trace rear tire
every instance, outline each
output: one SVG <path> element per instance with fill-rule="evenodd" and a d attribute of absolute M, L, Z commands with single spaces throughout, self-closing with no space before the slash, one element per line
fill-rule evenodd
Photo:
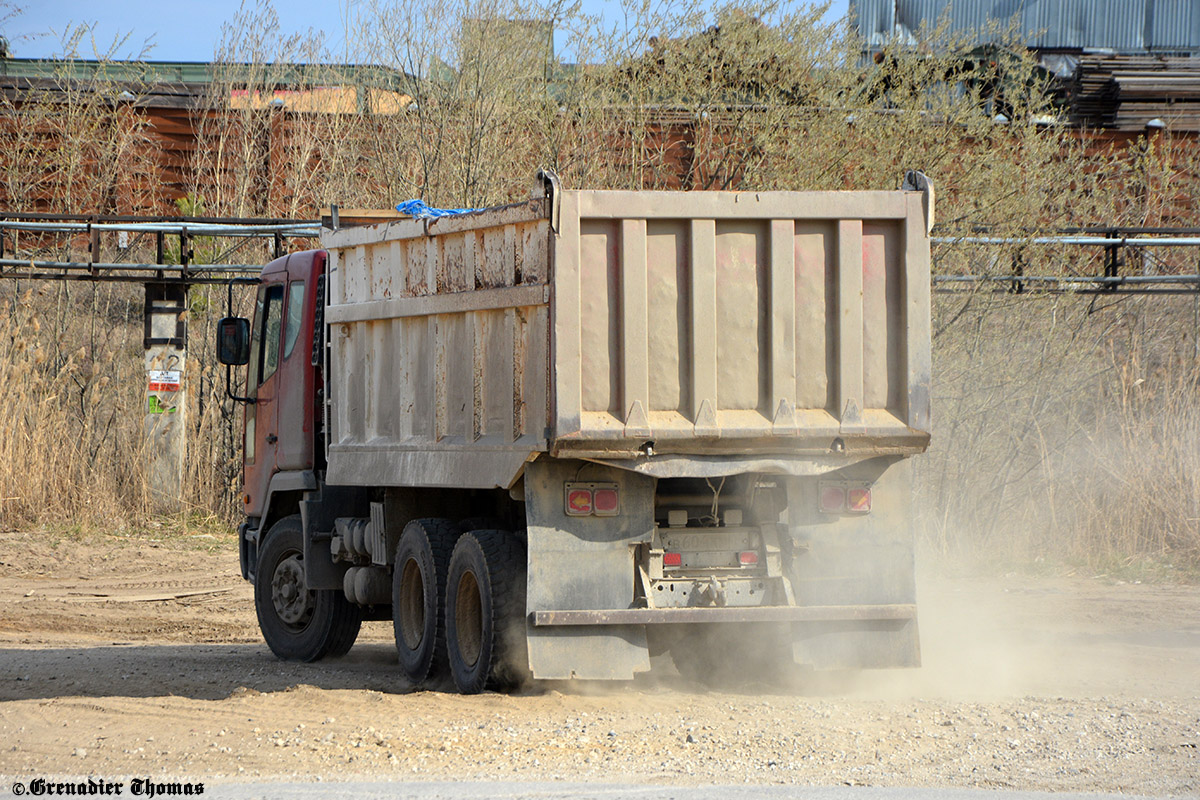
<path fill-rule="evenodd" d="M 446 579 L 451 555 L 458 534 L 456 526 L 446 519 L 418 519 L 410 522 L 405 526 L 397 546 L 393 575 L 392 614 L 395 641 L 401 667 L 409 681 L 416 685 L 445 675 L 448 669 L 444 607 Z"/>
<path fill-rule="evenodd" d="M 458 692 L 475 695 L 487 688 L 510 688 L 518 685 L 529 676 L 524 612 L 525 606 L 525 546 L 509 532 L 497 530 L 477 530 L 460 536 L 451 557 L 446 588 L 446 636 L 450 672 Z"/>
<path fill-rule="evenodd" d="M 305 581 L 303 557 L 303 532 L 300 517 L 293 514 L 280 520 L 272 526 L 260 551 L 255 578 L 255 606 L 260 628 L 267 645 L 276 656 L 285 660 L 311 662 L 329 656 L 340 656 L 348 652 L 359 634 L 363 610 L 348 601 L 340 590 L 309 590 Z"/>
<path fill-rule="evenodd" d="M 458 534 L 479 530 L 502 530 L 507 526 L 496 517 L 482 516 L 465 518 L 459 521 L 455 527 Z"/>
<path fill-rule="evenodd" d="M 786 684 L 797 671 L 791 655 L 791 636 L 786 626 L 756 625 L 742 628 L 729 624 L 708 626 L 695 626 L 672 644 L 669 649 L 672 661 L 683 678 L 701 683 L 711 688 L 731 689 L 756 684 L 778 687 Z"/>
<path fill-rule="evenodd" d="M 716 686 L 722 683 L 720 665 L 713 657 L 712 650 L 714 645 L 710 640 L 709 632 L 705 630 L 689 630 L 669 647 L 669 652 L 673 663 L 682 677 L 688 680 L 698 682 L 708 686 Z"/>

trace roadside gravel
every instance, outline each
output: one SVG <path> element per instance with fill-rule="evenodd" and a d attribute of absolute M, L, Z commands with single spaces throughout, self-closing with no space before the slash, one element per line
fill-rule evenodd
<path fill-rule="evenodd" d="M 549 684 L 513 695 L 459 696 L 448 691 L 412 691 L 396 673 L 389 623 L 371 623 L 347 658 L 315 665 L 285 664 L 272 658 L 257 636 L 249 589 L 236 578 L 236 557 L 172 543 L 60 542 L 51 549 L 34 535 L 1 534 L 4 556 L 0 566 L 0 772 L 14 780 L 46 775 L 145 776 L 213 781 L 346 779 L 589 782 L 649 784 L 748 784 L 950 787 L 1200 796 L 1200 587 L 1142 586 L 1072 578 L 928 581 L 921 602 L 924 669 L 805 679 L 788 691 L 755 683 L 715 693 L 679 678 L 666 659 L 649 675 L 623 685 Z"/>

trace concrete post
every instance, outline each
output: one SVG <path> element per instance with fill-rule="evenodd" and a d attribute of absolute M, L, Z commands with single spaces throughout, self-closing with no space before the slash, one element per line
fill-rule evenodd
<path fill-rule="evenodd" d="M 187 329 L 187 286 L 180 284 L 147 284 L 144 317 L 144 343 L 147 386 L 144 426 L 148 486 L 153 507 L 160 513 L 173 513 L 181 510 L 186 446 L 186 382 L 184 372 L 186 361 Z"/>

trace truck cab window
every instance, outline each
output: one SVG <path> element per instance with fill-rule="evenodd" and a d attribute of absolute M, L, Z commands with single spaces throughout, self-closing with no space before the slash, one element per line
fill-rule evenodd
<path fill-rule="evenodd" d="M 256 305 L 253 319 L 255 323 L 252 328 L 247 383 L 248 389 L 252 397 L 256 388 L 259 384 L 259 377 L 261 370 L 261 321 L 263 317 L 265 306 L 265 300 L 268 287 L 259 287 L 256 300 Z M 253 409 L 253 404 L 248 408 Z"/>
<path fill-rule="evenodd" d="M 267 288 L 262 323 L 262 367 L 259 385 L 266 382 L 274 373 L 278 365 L 279 359 L 283 289 L 283 285 L 275 285 Z"/>
<path fill-rule="evenodd" d="M 284 335 L 284 347 L 283 358 L 286 359 L 291 355 L 298 337 L 303 320 L 305 289 L 305 281 L 292 281 L 289 285 L 289 290 Z"/>

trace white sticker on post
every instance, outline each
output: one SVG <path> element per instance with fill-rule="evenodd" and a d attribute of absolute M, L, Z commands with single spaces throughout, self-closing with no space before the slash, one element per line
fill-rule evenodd
<path fill-rule="evenodd" d="M 171 392 L 180 390 L 181 376 L 181 371 L 177 370 L 149 370 L 148 391 L 164 391 Z"/>

